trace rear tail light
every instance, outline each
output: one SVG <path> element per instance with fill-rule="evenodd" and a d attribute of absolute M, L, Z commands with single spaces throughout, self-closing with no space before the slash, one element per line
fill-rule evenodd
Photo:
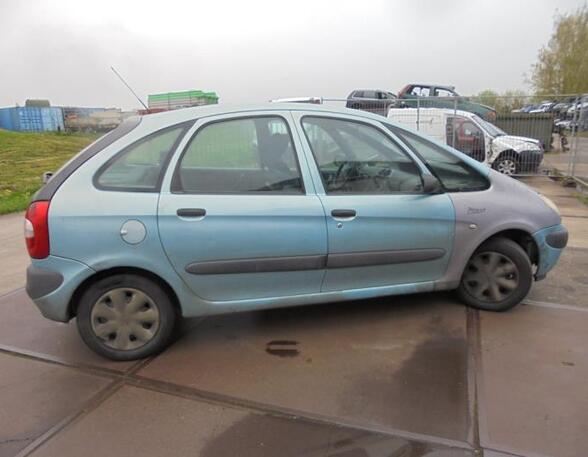
<path fill-rule="evenodd" d="M 25 217 L 24 235 L 29 255 L 33 258 L 40 259 L 47 257 L 49 254 L 49 242 L 48 219 L 49 201 L 37 201 L 30 204 L 27 210 Z"/>

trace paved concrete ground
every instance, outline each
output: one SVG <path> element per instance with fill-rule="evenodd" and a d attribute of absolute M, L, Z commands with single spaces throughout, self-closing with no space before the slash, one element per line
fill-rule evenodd
<path fill-rule="evenodd" d="M 526 304 L 506 313 L 485 313 L 466 309 L 450 294 L 427 294 L 214 317 L 188 321 L 176 343 L 160 356 L 142 362 L 120 363 L 109 362 L 91 353 L 78 338 L 74 321 L 63 325 L 43 319 L 22 289 L 22 271 L 3 283 L 15 290 L 0 296 L 0 455 L 82 456 L 175 455 L 232 456 L 478 456 L 584 456 L 588 447 L 588 269 L 588 239 L 582 230 L 588 221 L 567 190 L 543 177 L 530 182 L 559 203 L 566 220 L 579 221 L 570 238 L 574 247 L 566 251 L 559 266 L 543 281 L 535 284 Z M 0 242 L 14 239 L 13 256 L 3 256 L 4 271 L 22 263 L 20 224 L 11 215 L 9 222 L 18 233 L 12 237 L 8 228 L 0 229 Z"/>
<path fill-rule="evenodd" d="M 579 194 L 574 190 L 568 188 L 562 187 L 561 183 L 543 176 L 528 176 L 520 179 L 555 202 L 561 213 L 563 222 L 570 232 L 570 237 L 568 247 L 588 249 L 588 207 L 579 201 L 577 197 Z"/>
<path fill-rule="evenodd" d="M 29 258 L 25 246 L 23 235 L 24 213 L 16 213 L 14 214 L 0 216 L 0 259 L 2 259 L 2 272 L 0 275 L 0 295 L 4 294 L 24 285 L 25 281 L 25 270 L 29 263 Z"/>

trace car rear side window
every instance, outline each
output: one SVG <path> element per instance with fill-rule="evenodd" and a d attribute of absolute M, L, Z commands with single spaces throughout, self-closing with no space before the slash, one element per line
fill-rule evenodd
<path fill-rule="evenodd" d="M 158 190 L 171 153 L 176 147 L 188 127 L 187 123 L 170 127 L 151 134 L 132 144 L 116 155 L 99 170 L 94 179 L 96 187 L 103 190 L 150 192 Z"/>
<path fill-rule="evenodd" d="M 212 122 L 199 129 L 191 140 L 183 154 L 172 182 L 172 191 L 180 193 L 231 194 L 257 193 L 262 194 L 303 194 L 303 183 L 289 127 L 283 118 L 276 116 L 261 116 Z"/>
<path fill-rule="evenodd" d="M 486 189 L 490 186 L 488 180 L 472 167 L 455 155 L 441 147 L 421 137 L 407 131 L 393 127 L 388 124 L 383 124 L 390 130 L 404 141 L 417 155 L 421 157 L 432 173 L 439 179 L 446 190 L 451 192 L 464 191 L 477 191 Z"/>

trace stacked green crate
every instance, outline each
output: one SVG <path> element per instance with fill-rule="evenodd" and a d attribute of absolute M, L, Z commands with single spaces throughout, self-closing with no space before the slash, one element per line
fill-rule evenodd
<path fill-rule="evenodd" d="M 188 90 L 190 91 L 172 92 L 157 94 L 152 94 L 148 96 L 148 103 L 149 109 L 159 109 L 170 110 L 193 106 L 198 106 L 218 103 L 219 96 L 214 92 L 207 92 L 199 90 Z"/>

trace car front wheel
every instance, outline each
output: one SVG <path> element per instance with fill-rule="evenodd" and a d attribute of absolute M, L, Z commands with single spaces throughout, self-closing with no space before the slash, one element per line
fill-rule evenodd
<path fill-rule="evenodd" d="M 511 155 L 505 155 L 500 157 L 494 162 L 493 167 L 498 172 L 509 176 L 516 175 L 519 171 L 519 162 L 515 156 Z"/>
<path fill-rule="evenodd" d="M 525 251 L 514 241 L 504 238 L 496 238 L 485 243 L 476 250 L 466 265 L 458 291 L 460 298 L 468 305 L 479 309 L 493 311 L 502 311 L 507 310 L 517 305 L 525 298 L 529 291 L 533 280 L 531 263 Z"/>
<path fill-rule="evenodd" d="M 117 274 L 99 280 L 91 284 L 82 295 L 77 310 L 77 323 L 79 332 L 84 342 L 97 353 L 112 360 L 131 360 L 143 358 L 157 353 L 164 349 L 171 340 L 176 320 L 176 310 L 167 293 L 155 282 L 142 276 L 131 274 Z"/>

